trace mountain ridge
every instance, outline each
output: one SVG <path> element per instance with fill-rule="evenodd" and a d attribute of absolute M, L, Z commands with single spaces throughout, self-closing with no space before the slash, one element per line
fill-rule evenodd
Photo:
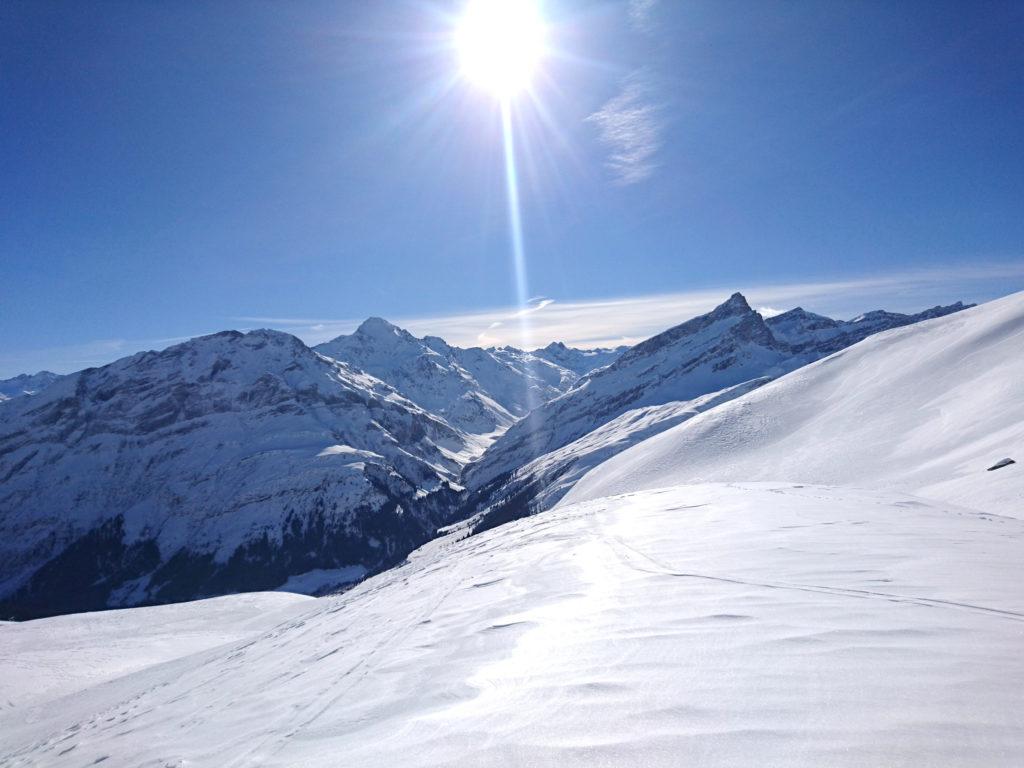
<path fill-rule="evenodd" d="M 460 349 L 433 335 L 420 339 L 379 317 L 369 317 L 340 345 L 310 348 L 291 334 L 270 330 L 220 332 L 66 376 L 39 393 L 5 401 L 0 414 L 0 609 L 20 616 L 186 599 L 232 591 L 284 587 L 321 593 L 396 563 L 440 528 L 466 518 L 505 496 L 526 500 L 525 514 L 538 498 L 556 502 L 592 464 L 821 355 L 822 344 L 837 344 L 879 324 L 912 322 L 919 316 L 869 313 L 852 321 L 835 321 L 800 311 L 765 320 L 737 293 L 714 310 L 675 326 L 628 350 L 575 350 L 556 343 L 530 354 L 510 347 Z M 493 447 L 525 433 L 524 449 L 498 458 L 509 462 L 484 483 L 473 477 L 473 457 L 494 458 Z M 550 430 L 545 442 L 533 442 L 537 422 Z M 957 312 L 960 303 L 925 313 Z M 72 582 L 93 585 L 77 596 Z M 393 379 L 386 382 L 352 360 Z M 488 524 L 512 510 L 507 504 Z M 481 412 L 493 421 L 472 422 Z"/>

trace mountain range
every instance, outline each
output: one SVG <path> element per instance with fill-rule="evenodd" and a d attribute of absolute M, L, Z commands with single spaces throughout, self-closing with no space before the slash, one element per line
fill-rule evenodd
<path fill-rule="evenodd" d="M 473 493 L 461 517 L 498 505 L 486 513 L 502 520 L 547 508 L 595 461 L 729 399 L 743 394 L 764 383 L 877 333 L 964 310 L 963 303 L 935 307 L 912 316 L 875 310 L 849 321 L 836 321 L 798 308 L 765 320 L 738 292 L 712 311 L 669 329 L 627 350 L 609 365 L 582 378 L 571 390 L 549 401 L 512 427 L 464 474 L 464 481 Z"/>
<path fill-rule="evenodd" d="M 314 599 L 295 594 L 257 593 L 0 625 L 0 764 L 15 766 L 114 765 L 435 766 L 758 765 L 861 767 L 870 765 L 1019 766 L 1024 752 L 1021 629 L 1024 618 L 1024 479 L 1020 451 L 1024 438 L 1024 293 L 880 333 L 741 393 L 727 389 L 688 401 L 634 408 L 580 439 L 592 467 L 546 512 L 466 536 L 466 521 L 456 522 L 392 567 L 343 592 Z M 297 351 L 274 353 L 332 381 L 348 375 L 343 364 Z M 215 340 L 197 370 L 208 371 L 228 346 L 264 343 L 258 336 Z M 665 422 L 676 425 L 595 460 L 615 443 Z M 697 328 L 741 325 L 736 302 Z M 363 385 L 401 405 L 395 390 L 365 380 Z M 117 369 L 125 376 L 142 377 L 129 363 Z M 730 334 L 722 346 L 743 346 Z"/>
<path fill-rule="evenodd" d="M 13 397 L 0 406 L 0 615 L 22 618 L 118 606 L 159 603 L 248 590 L 281 588 L 313 594 L 338 589 L 395 564 L 442 529 L 469 518 L 486 528 L 554 504 L 590 467 L 653 435 L 873 333 L 960 311 L 960 303 L 914 315 L 872 312 L 850 321 L 834 321 L 799 309 L 765 320 L 737 293 L 719 307 L 626 350 L 574 350 L 558 343 L 529 353 L 512 348 L 460 349 L 436 337 L 418 338 L 380 318 L 370 318 L 353 333 L 311 348 L 293 336 L 275 331 L 223 332 L 55 379 L 35 394 Z"/>

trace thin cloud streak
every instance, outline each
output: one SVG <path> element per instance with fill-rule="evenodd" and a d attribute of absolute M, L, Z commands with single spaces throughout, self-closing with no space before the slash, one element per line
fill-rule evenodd
<path fill-rule="evenodd" d="M 814 312 L 840 318 L 850 318 L 868 310 L 883 308 L 895 311 L 918 311 L 941 303 L 985 301 L 1004 294 L 1011 289 L 1024 289 L 1024 262 L 912 271 L 840 280 L 738 286 L 753 306 L 774 314 L 801 305 Z M 529 310 L 531 338 L 538 347 L 557 340 L 578 347 L 612 346 L 635 343 L 711 309 L 737 290 L 736 285 L 683 292 L 585 301 L 555 301 L 548 299 Z M 504 308 L 487 311 L 427 317 L 395 317 L 390 320 L 417 336 L 435 335 L 459 346 L 523 346 L 518 323 L 509 323 L 521 310 Z M 291 326 L 287 329 L 313 345 L 356 329 L 359 319 L 321 323 L 319 328 Z"/>
<path fill-rule="evenodd" d="M 393 317 L 388 319 L 417 336 L 436 335 L 457 346 L 523 346 L 518 320 L 524 311 L 529 319 L 531 337 L 536 347 L 560 340 L 572 346 L 591 347 L 633 344 L 714 307 L 739 288 L 753 307 L 762 308 L 766 314 L 799 307 L 836 318 L 848 318 L 879 307 L 894 311 L 915 311 L 956 301 L 979 302 L 1024 289 L 1024 261 L 909 271 L 838 280 L 721 287 L 665 294 L 584 301 L 555 301 L 549 298 L 536 298 L 527 309 L 507 307 L 474 312 L 422 317 Z M 144 340 L 106 340 L 52 348 L 0 354 L 0 378 L 47 369 L 62 373 L 107 363 L 145 349 L 162 348 L 186 339 L 182 337 Z M 269 326 L 295 335 L 311 345 L 354 331 L 363 319 L 290 318 L 275 316 L 233 317 L 224 324 L 246 330 Z"/>
<path fill-rule="evenodd" d="M 637 31 L 646 33 L 651 31 L 653 24 L 653 13 L 659 1 L 660 0 L 630 0 L 628 11 L 631 26 Z"/>
<path fill-rule="evenodd" d="M 624 80 L 621 91 L 585 120 L 597 127 L 599 141 L 609 152 L 604 164 L 618 185 L 626 186 L 642 182 L 651 176 L 657 168 L 656 156 L 662 145 L 662 135 L 664 124 L 661 105 L 654 100 L 651 76 L 646 70 L 641 69 L 634 72 Z"/>

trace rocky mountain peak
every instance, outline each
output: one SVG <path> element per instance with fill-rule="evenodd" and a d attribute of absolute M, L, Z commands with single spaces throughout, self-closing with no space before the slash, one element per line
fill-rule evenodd
<path fill-rule="evenodd" d="M 744 296 L 737 291 L 725 301 L 710 312 L 699 316 L 671 328 L 633 347 L 623 354 L 611 367 L 622 367 L 630 364 L 637 359 L 650 355 L 683 339 L 697 335 L 718 324 L 726 323 L 733 332 L 767 346 L 773 346 L 775 342 L 762 317 L 752 309 Z"/>
<path fill-rule="evenodd" d="M 712 314 L 721 316 L 745 314 L 753 311 L 745 297 L 739 292 L 735 292 L 724 302 L 713 310 Z"/>

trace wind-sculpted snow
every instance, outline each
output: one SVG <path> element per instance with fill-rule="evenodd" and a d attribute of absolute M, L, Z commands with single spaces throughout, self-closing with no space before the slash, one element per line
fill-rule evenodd
<path fill-rule="evenodd" d="M 111 606 L 186 599 L 238 590 L 274 588 L 300 573 L 360 566 L 371 571 L 398 561 L 446 520 L 445 487 L 459 475 L 466 437 L 371 376 L 313 352 L 291 335 L 270 331 L 216 334 L 69 376 L 36 395 L 5 402 L 0 423 L 0 615 L 31 616 Z M 439 491 L 434 501 L 420 498 L 431 489 Z"/>
<path fill-rule="evenodd" d="M 649 768 L 760 766 L 804 767 L 955 766 L 1014 768 L 1024 763 L 1024 655 L 1020 651 L 1024 617 L 1024 522 L 891 493 L 784 484 L 679 487 L 562 507 L 462 541 L 437 540 L 415 554 L 406 566 L 378 575 L 345 594 L 280 609 L 275 625 L 239 629 L 231 612 L 196 611 L 192 623 L 206 616 L 212 631 L 239 637 L 220 647 L 198 650 L 182 639 L 180 652 L 115 678 L 98 646 L 137 625 L 155 645 L 176 646 L 181 622 L 168 621 L 163 639 L 154 631 L 165 619 L 154 612 L 186 608 L 135 609 L 125 615 L 65 616 L 67 661 L 18 670 L 22 685 L 48 691 L 43 701 L 18 701 L 0 713 L 0 766 L 31 766 L 339 766 L 642 766 Z M 50 620 L 0 628 L 0 648 L 13 628 L 22 647 L 45 644 L 54 631 Z M 76 660 L 100 666 L 92 686 L 72 679 L 60 699 L 62 670 Z M 0 650 L 0 687 L 9 683 L 12 661 Z"/>
<path fill-rule="evenodd" d="M 964 311 L 874 336 L 630 448 L 592 470 L 565 498 L 566 503 L 685 482 L 781 480 L 896 488 L 1005 515 L 1024 517 L 1024 474 L 1016 464 L 992 473 L 985 471 L 999 459 L 1024 453 L 1024 292 Z"/>

